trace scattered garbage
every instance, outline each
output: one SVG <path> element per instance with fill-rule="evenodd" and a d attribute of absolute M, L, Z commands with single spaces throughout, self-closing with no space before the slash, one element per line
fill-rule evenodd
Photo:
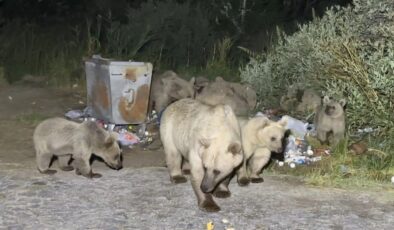
<path fill-rule="evenodd" d="M 292 133 L 292 135 L 303 138 L 307 134 L 308 130 L 309 124 L 294 118 L 286 115 L 281 118 L 283 118 L 287 120 L 287 122 L 286 129 L 290 129 Z"/>
<path fill-rule="evenodd" d="M 348 167 L 344 165 L 339 165 L 339 170 L 342 175 L 342 176 L 347 177 L 351 175 L 350 171 Z"/>
<path fill-rule="evenodd" d="M 135 125 L 120 125 L 106 122 L 106 121 L 91 116 L 91 112 L 88 107 L 83 110 L 71 110 L 64 114 L 69 119 L 82 122 L 83 121 L 93 121 L 97 123 L 101 127 L 109 131 L 118 132 L 118 139 L 119 143 L 123 146 L 130 147 L 137 144 L 143 144 L 148 145 L 153 142 L 154 136 L 158 136 L 158 117 L 156 112 L 154 110 L 147 118 L 147 122 Z"/>
<path fill-rule="evenodd" d="M 232 225 L 229 220 L 224 218 L 223 220 L 222 218 L 222 223 L 226 225 L 225 228 L 225 230 L 235 230 L 235 229 Z"/>
<path fill-rule="evenodd" d="M 357 132 L 360 133 L 371 133 L 375 131 L 376 130 L 370 127 L 369 127 L 362 129 L 358 129 Z"/>
<path fill-rule="evenodd" d="M 314 125 L 294 118 L 286 115 L 283 117 L 288 120 L 287 124 L 286 129 L 290 129 L 291 133 L 287 138 L 287 142 L 284 153 L 284 161 L 278 161 L 278 166 L 283 166 L 284 164 L 288 164 L 290 168 L 294 168 L 298 165 L 307 165 L 322 160 L 322 156 L 331 154 L 327 148 L 317 148 L 313 149 L 311 143 L 309 143 L 310 137 L 315 135 L 315 129 Z"/>
<path fill-rule="evenodd" d="M 222 218 L 222 223 L 224 224 L 228 224 L 229 222 L 229 220 L 228 220 L 224 218 L 223 220 Z"/>
<path fill-rule="evenodd" d="M 84 112 L 80 110 L 72 110 L 68 111 L 65 115 L 65 117 L 66 117 L 70 119 L 76 119 L 81 118 L 85 116 Z"/>
<path fill-rule="evenodd" d="M 211 221 L 209 221 L 206 225 L 206 229 L 209 230 L 214 230 L 214 223 Z"/>
<path fill-rule="evenodd" d="M 119 133 L 118 140 L 122 146 L 130 146 L 136 144 L 140 142 L 140 138 L 136 135 L 126 130 L 123 130 Z"/>

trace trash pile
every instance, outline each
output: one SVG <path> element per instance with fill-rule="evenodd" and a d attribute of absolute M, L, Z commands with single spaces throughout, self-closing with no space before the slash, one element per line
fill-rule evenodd
<path fill-rule="evenodd" d="M 99 126 L 109 131 L 118 132 L 118 142 L 123 146 L 131 148 L 135 145 L 140 144 L 144 144 L 148 145 L 153 142 L 155 136 L 159 134 L 155 131 L 153 127 L 157 127 L 159 122 L 158 115 L 154 110 L 148 117 L 146 123 L 135 125 L 126 125 L 112 124 L 102 120 L 92 117 L 88 107 L 83 110 L 71 110 L 65 113 L 65 117 L 71 120 L 82 122 L 87 120 L 96 122 Z"/>
<path fill-rule="evenodd" d="M 282 117 L 284 117 L 288 120 L 287 124 L 286 129 L 290 129 L 291 133 L 288 137 L 286 147 L 284 153 L 284 161 L 278 161 L 278 165 L 282 166 L 286 164 L 291 168 L 294 168 L 298 165 L 305 165 L 322 160 L 322 157 L 326 155 L 330 155 L 330 150 L 323 148 L 315 148 L 313 149 L 311 145 L 308 141 L 308 137 L 312 137 L 316 135 L 314 125 L 307 122 L 302 121 L 286 115 Z"/>

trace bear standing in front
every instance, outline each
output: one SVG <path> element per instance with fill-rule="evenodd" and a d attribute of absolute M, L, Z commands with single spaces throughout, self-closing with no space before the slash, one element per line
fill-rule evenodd
<path fill-rule="evenodd" d="M 237 170 L 238 184 L 241 186 L 245 186 L 249 184 L 249 182 L 255 183 L 259 183 L 263 182 L 263 178 L 259 175 L 264 167 L 269 161 L 271 156 L 271 152 L 281 153 L 283 150 L 283 140 L 285 136 L 287 120 L 285 117 L 276 122 L 272 121 L 266 117 L 262 116 L 258 116 L 247 120 L 239 120 L 241 126 L 242 138 L 242 143 L 244 158 L 242 166 Z"/>
<path fill-rule="evenodd" d="M 225 105 L 209 106 L 192 99 L 183 99 L 170 105 L 164 112 L 161 120 L 160 133 L 166 157 L 166 161 L 172 182 L 177 183 L 181 183 L 186 182 L 186 178 L 182 173 L 182 162 L 183 158 L 188 161 L 190 165 L 191 179 L 192 186 L 197 197 L 199 206 L 202 210 L 210 212 L 220 211 L 220 207 L 214 201 L 212 195 L 223 198 L 230 196 L 228 185 L 235 168 L 241 164 L 243 158 L 241 144 L 240 128 L 235 115 L 230 106 Z"/>
<path fill-rule="evenodd" d="M 34 132 L 33 139 L 36 152 L 36 157 L 38 169 L 41 173 L 48 174 L 53 174 L 57 171 L 49 169 L 52 158 L 55 154 L 58 158 L 60 169 L 66 171 L 70 171 L 75 168 L 69 164 L 72 156 L 74 165 L 76 169 L 76 174 L 91 178 L 97 178 L 102 176 L 97 173 L 93 173 L 89 161 L 91 157 L 92 153 L 102 158 L 107 165 L 114 169 L 118 169 L 122 168 L 121 154 L 121 150 L 117 142 L 117 138 L 116 133 L 108 132 L 92 121 L 86 121 L 82 123 L 78 123 L 61 118 L 51 118 L 44 121 L 37 126 Z"/>

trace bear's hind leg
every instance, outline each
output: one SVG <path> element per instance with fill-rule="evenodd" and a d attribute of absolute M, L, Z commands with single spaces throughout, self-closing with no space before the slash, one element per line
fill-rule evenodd
<path fill-rule="evenodd" d="M 171 147 L 165 146 L 164 151 L 165 149 L 166 160 L 167 166 L 169 170 L 171 181 L 176 184 L 180 183 L 184 183 L 188 181 L 187 180 L 186 178 L 182 173 L 182 156 L 176 149 Z"/>
<path fill-rule="evenodd" d="M 183 159 L 182 168 L 182 173 L 185 175 L 190 175 L 190 165 L 187 160 Z"/>
<path fill-rule="evenodd" d="M 258 149 L 257 149 L 252 157 L 249 162 L 250 179 L 252 183 L 260 183 L 264 181 L 264 179 L 259 175 L 261 172 L 263 168 L 268 162 L 270 160 L 271 154 L 270 150 L 266 148 L 260 148 Z"/>
<path fill-rule="evenodd" d="M 327 143 L 327 131 L 319 129 L 317 129 L 317 137 L 321 144 L 323 144 Z"/>
<path fill-rule="evenodd" d="M 100 178 L 102 175 L 98 173 L 93 173 L 89 162 L 89 159 L 77 158 L 74 159 L 74 164 L 76 171 L 75 171 L 77 175 L 81 175 L 86 177 L 89 178 Z"/>
<path fill-rule="evenodd" d="M 37 164 L 38 169 L 40 173 L 45 174 L 51 175 L 56 173 L 58 171 L 49 169 L 49 168 L 53 155 L 49 153 L 39 153 L 41 154 L 37 154 L 36 158 Z"/>
<path fill-rule="evenodd" d="M 71 159 L 71 155 L 66 155 L 62 156 L 58 156 L 58 163 L 61 170 L 66 171 L 71 171 L 75 168 L 73 166 L 69 165 L 69 163 Z"/>
<path fill-rule="evenodd" d="M 247 171 L 247 159 L 244 159 L 243 163 L 239 169 L 237 171 L 237 181 L 240 187 L 241 186 L 247 186 L 250 182 L 250 180 Z"/>

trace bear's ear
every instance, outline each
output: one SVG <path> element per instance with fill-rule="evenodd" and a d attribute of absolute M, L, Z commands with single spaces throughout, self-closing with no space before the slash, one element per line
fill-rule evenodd
<path fill-rule="evenodd" d="M 189 81 L 189 82 L 193 87 L 195 84 L 195 77 L 192 77 Z"/>
<path fill-rule="evenodd" d="M 286 127 L 288 122 L 288 117 L 284 116 L 278 121 L 278 124 L 283 127 Z"/>
<path fill-rule="evenodd" d="M 261 118 L 260 127 L 258 128 L 262 129 L 270 124 L 271 124 L 271 120 L 268 118 L 264 116 L 264 117 Z"/>
<path fill-rule="evenodd" d="M 174 82 L 171 86 L 170 91 L 168 93 L 169 96 L 174 97 L 172 98 L 180 99 L 181 97 L 179 93 L 180 90 L 181 92 L 182 88 L 182 87 Z"/>
<path fill-rule="evenodd" d="M 324 104 L 328 104 L 330 100 L 329 96 L 324 96 L 323 101 Z"/>
<path fill-rule="evenodd" d="M 346 99 L 341 99 L 339 102 L 340 105 L 344 108 L 346 105 Z"/>
<path fill-rule="evenodd" d="M 235 155 L 238 154 L 242 153 L 241 152 L 241 144 L 236 142 L 232 143 L 231 143 L 228 148 L 228 152 L 230 152 Z"/>
<path fill-rule="evenodd" d="M 258 129 L 257 134 L 257 139 L 259 140 L 263 140 L 264 138 L 264 127 L 262 127 Z"/>
<path fill-rule="evenodd" d="M 112 132 L 111 130 L 110 134 L 113 138 L 115 141 L 119 139 L 119 134 L 116 132 Z"/>
<path fill-rule="evenodd" d="M 199 143 L 202 147 L 207 148 L 210 146 L 211 142 L 211 140 L 206 138 L 201 138 L 200 140 L 199 138 Z"/>
<path fill-rule="evenodd" d="M 160 82 L 164 85 L 168 84 L 169 79 L 165 78 L 161 78 L 163 79 L 160 79 Z"/>
<path fill-rule="evenodd" d="M 216 82 L 220 82 L 218 81 L 224 82 L 225 81 L 221 76 L 217 76 L 215 79 Z"/>
<path fill-rule="evenodd" d="M 110 134 L 110 135 L 107 136 L 104 143 L 105 147 L 109 148 L 110 147 L 113 145 L 116 140 L 114 136 Z"/>

